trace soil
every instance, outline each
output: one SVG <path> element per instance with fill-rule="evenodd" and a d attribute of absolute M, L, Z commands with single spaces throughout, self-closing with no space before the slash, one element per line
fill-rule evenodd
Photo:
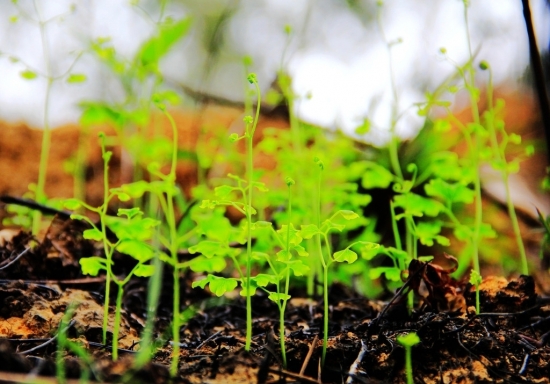
<path fill-rule="evenodd" d="M 182 348 L 180 368 L 176 382 L 185 383 L 317 382 L 330 383 L 353 382 L 359 383 L 404 382 L 404 350 L 396 341 L 396 336 L 415 331 L 422 342 L 413 348 L 414 382 L 433 383 L 508 382 L 523 383 L 548 383 L 550 375 L 550 348 L 549 344 L 550 299 L 536 294 L 533 278 L 525 276 L 509 281 L 500 277 L 486 278 L 481 287 L 481 311 L 477 316 L 474 309 L 475 293 L 469 285 L 446 280 L 446 274 L 439 273 L 446 290 L 435 284 L 429 294 L 415 288 L 424 298 L 412 313 L 408 314 L 404 292 L 384 301 L 369 300 L 338 284 L 332 285 L 329 296 L 330 303 L 329 342 L 325 367 L 320 371 L 322 315 L 322 301 L 317 298 L 308 299 L 297 289 L 292 295 L 285 319 L 288 366 L 282 370 L 278 338 L 278 310 L 275 304 L 259 293 L 253 300 L 254 317 L 252 350 L 248 353 L 244 351 L 245 307 L 242 299 L 213 298 L 202 289 L 191 289 L 192 274 L 182 276 L 182 302 L 197 312 L 182 328 Z M 4 383 L 23 381 L 22 373 L 34 377 L 55 375 L 56 333 L 65 310 L 72 302 L 80 304 L 67 332 L 69 336 L 82 343 L 93 357 L 93 379 L 103 382 L 115 382 L 124 378 L 127 382 L 168 383 L 171 348 L 167 341 L 161 344 L 151 363 L 137 371 L 133 371 L 132 363 L 145 321 L 147 280 L 137 278 L 130 281 L 124 296 L 118 362 L 112 362 L 110 347 L 101 344 L 104 278 L 82 277 L 78 263 L 80 256 L 98 251 L 100 246 L 82 238 L 82 223 L 56 217 L 36 248 L 28 248 L 33 236 L 21 231 L 3 229 L 0 262 L 0 375 Z M 164 279 L 163 295 L 160 301 L 154 334 L 160 341 L 170 321 L 171 279 Z M 412 271 L 408 286 L 414 289 L 416 281 L 427 286 L 433 283 L 436 266 L 421 266 L 427 270 L 423 276 Z M 78 360 L 70 353 L 64 358 L 68 376 L 77 380 L 81 369 Z M 130 269 L 133 263 L 122 254 L 117 256 L 118 274 Z M 445 291 L 445 300 L 434 301 L 438 290 Z"/>
<path fill-rule="evenodd" d="M 259 292 L 253 299 L 253 339 L 251 352 L 244 351 L 245 329 L 245 304 L 241 297 L 216 298 L 202 289 L 191 289 L 191 283 L 199 277 L 189 272 L 181 276 L 181 307 L 192 310 L 191 317 L 181 330 L 181 359 L 175 383 L 406 383 L 404 367 L 405 351 L 395 339 L 414 330 L 422 341 L 412 349 L 414 382 L 422 383 L 550 383 L 550 306 L 548 274 L 540 271 L 535 278 L 524 276 L 509 280 L 502 277 L 487 277 L 482 284 L 480 314 L 475 314 L 475 292 L 469 283 L 451 280 L 445 268 L 437 265 L 416 264 L 410 267 L 410 276 L 401 292 L 388 292 L 379 300 L 370 300 L 339 284 L 330 287 L 329 341 L 325 366 L 321 368 L 323 302 L 321 297 L 308 298 L 303 287 L 295 287 L 287 309 L 285 319 L 288 366 L 283 370 L 280 357 L 278 307 Z M 102 343 L 104 277 L 83 276 L 78 262 L 81 257 L 101 254 L 101 245 L 83 238 L 84 225 L 58 214 L 37 238 L 15 227 L 0 229 L 0 383 L 27 382 L 40 379 L 44 382 L 56 382 L 56 337 L 61 319 L 68 306 L 75 302 L 79 304 L 67 331 L 69 337 L 82 344 L 93 358 L 91 380 L 100 382 L 163 383 L 170 381 L 168 369 L 172 350 L 165 336 L 170 324 L 173 289 L 170 278 L 164 279 L 153 335 L 160 345 L 151 362 L 137 370 L 133 364 L 145 321 L 147 298 L 147 279 L 133 278 L 125 289 L 119 344 L 119 359 L 113 363 L 111 347 Z M 15 135 L 21 139 L 15 150 L 0 145 L 2 175 L 12 174 L 15 180 L 0 180 L 1 193 L 20 196 L 37 176 L 37 133 L 25 126 L 0 128 L 0 141 L 13 143 Z M 62 164 L 79 142 L 73 126 L 54 131 L 54 142 L 63 143 L 53 152 L 47 187 L 49 196 L 67 197 L 72 194 L 72 182 L 62 170 Z M 101 196 L 101 159 L 97 150 L 92 150 L 88 160 L 87 199 L 94 205 Z M 74 354 L 66 352 L 64 362 L 69 382 L 77 382 L 84 365 Z M 122 254 L 115 254 L 116 274 L 125 275 L 133 266 L 132 259 Z M 126 178 L 121 155 L 114 153 L 113 184 L 121 183 Z M 188 186 L 194 184 L 195 167 L 184 164 L 178 171 L 178 180 Z M 241 116 L 237 113 L 218 110 L 227 128 Z M 410 288 L 416 295 L 415 309 L 408 313 L 406 295 Z M 193 150 L 197 136 L 189 133 L 181 146 Z M 283 125 L 284 121 L 271 118 L 263 126 Z M 19 172 L 13 172 L 23 160 L 29 161 Z M 173 273 L 165 266 L 164 275 Z M 16 132 L 28 132 L 21 138 Z M 110 319 L 109 336 L 113 324 Z"/>

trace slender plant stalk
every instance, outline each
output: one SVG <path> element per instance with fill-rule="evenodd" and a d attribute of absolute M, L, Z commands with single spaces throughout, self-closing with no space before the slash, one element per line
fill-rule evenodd
<path fill-rule="evenodd" d="M 247 222 L 247 243 L 246 278 L 246 284 L 248 290 L 251 286 L 251 270 L 252 248 L 252 237 L 251 233 L 252 221 L 252 204 L 253 178 L 253 138 L 259 117 L 261 98 L 261 92 L 255 74 L 248 74 L 248 81 L 255 86 L 257 97 L 257 102 L 256 113 L 253 122 L 247 124 L 246 140 L 248 187 L 246 216 Z M 251 346 L 252 330 L 252 315 L 251 294 L 246 294 L 246 333 L 245 350 L 249 351 Z"/>
<path fill-rule="evenodd" d="M 103 319 L 102 339 L 104 346 L 107 341 L 107 334 L 109 311 L 110 293 L 110 289 L 112 273 L 111 265 L 112 261 L 112 247 L 106 236 L 103 236 L 103 243 L 105 256 L 107 260 L 106 270 L 107 268 L 105 286 L 105 297 Z M 109 189 L 109 182 L 108 178 L 109 170 L 109 156 L 105 148 L 105 135 L 101 132 L 100 137 L 101 148 L 104 165 L 103 179 L 104 185 L 103 204 L 99 212 L 100 218 L 101 231 L 104 235 L 106 232 L 106 226 L 105 219 L 107 212 L 109 197 L 108 193 Z"/>
<path fill-rule="evenodd" d="M 52 86 L 54 79 L 52 73 L 46 26 L 46 21 L 43 20 L 36 0 L 34 0 L 33 4 L 38 16 L 38 22 L 42 43 L 44 55 L 44 59 L 46 70 L 47 81 L 44 105 L 43 135 L 42 139 L 38 178 L 35 194 L 36 200 L 40 203 L 44 203 L 46 198 L 45 192 L 45 188 L 49 155 L 51 144 L 51 132 L 49 122 L 49 114 Z M 33 215 L 32 233 L 35 235 L 39 232 L 42 216 L 40 211 L 36 210 Z"/>
<path fill-rule="evenodd" d="M 507 164 L 506 156 L 503 150 L 499 147 L 493 118 L 487 120 L 487 127 L 489 132 L 494 155 L 500 164 L 504 165 L 503 169 L 501 171 L 502 180 L 505 188 L 506 204 L 511 221 L 516 241 L 520 255 L 521 265 L 521 270 L 523 275 L 529 275 L 526 253 L 514 205 L 511 196 L 509 181 L 509 172 L 505 165 Z M 489 74 L 489 83 L 487 91 L 487 98 L 489 110 L 493 112 L 493 91 L 492 70 L 485 62 L 483 68 L 487 67 Z"/>
<path fill-rule="evenodd" d="M 169 230 L 169 235 L 170 255 L 173 265 L 173 311 L 172 334 L 173 342 L 172 359 L 170 367 L 170 373 L 171 377 L 175 377 L 178 371 L 180 348 L 180 286 L 178 262 L 178 244 L 177 223 L 174 210 L 174 192 L 176 177 L 178 142 L 178 133 L 177 126 L 171 114 L 167 112 L 164 104 L 158 104 L 158 106 L 169 121 L 172 129 L 172 151 L 171 166 L 169 174 L 165 177 L 164 181 L 167 185 L 166 192 L 166 203 L 165 216 Z"/>
<path fill-rule="evenodd" d="M 474 270 L 480 280 L 481 278 L 480 266 L 479 259 L 479 250 L 480 234 L 482 222 L 482 208 L 481 183 L 479 170 L 480 164 L 479 156 L 480 142 L 479 134 L 474 133 L 474 145 L 469 147 L 472 158 L 474 171 L 475 213 L 475 218 L 474 231 L 472 243 Z M 468 1 L 464 0 L 464 14 L 466 37 L 470 61 L 467 70 L 469 77 L 465 84 L 470 96 L 470 100 L 472 112 L 472 117 L 475 124 L 479 127 L 480 121 L 480 116 L 478 106 L 478 100 L 475 91 L 475 72 L 473 64 L 473 55 L 469 30 L 468 11 Z M 479 291 L 479 282 L 476 283 L 476 313 L 480 312 Z"/>
<path fill-rule="evenodd" d="M 286 308 L 287 303 L 288 299 L 284 299 L 281 305 L 280 310 L 280 336 L 281 352 L 283 361 L 283 365 L 286 370 L 287 367 L 287 362 L 285 344 L 285 334 L 284 315 Z M 291 190 L 291 185 L 294 183 L 287 181 L 288 189 L 288 222 L 286 244 L 286 251 L 290 253 L 290 228 L 292 221 L 292 213 Z M 287 296 L 289 291 L 290 273 L 290 269 L 287 264 L 285 280 L 285 288 L 284 292 Z"/>

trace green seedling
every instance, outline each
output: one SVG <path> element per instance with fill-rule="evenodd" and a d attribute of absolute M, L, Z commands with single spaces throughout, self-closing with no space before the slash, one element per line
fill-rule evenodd
<path fill-rule="evenodd" d="M 100 133 L 100 137 L 104 166 L 104 203 L 99 207 L 93 207 L 77 199 L 69 199 L 64 203 L 67 209 L 76 210 L 82 207 L 99 215 L 100 221 L 99 226 L 84 215 L 72 214 L 71 219 L 82 220 L 88 223 L 92 228 L 84 231 L 83 235 L 85 239 L 98 241 L 103 243 L 105 257 L 92 256 L 79 259 L 83 273 L 95 276 L 102 270 L 106 270 L 106 285 L 103 324 L 103 344 L 107 343 L 107 335 L 109 311 L 110 289 L 111 281 L 118 285 L 112 339 L 112 352 L 113 360 L 118 359 L 118 336 L 121 319 L 122 298 L 124 286 L 132 276 L 147 277 L 153 275 L 153 266 L 145 264 L 154 256 L 154 250 L 148 243 L 154 235 L 153 229 L 159 222 L 149 218 L 141 218 L 143 214 L 139 208 L 124 209 L 120 208 L 116 217 L 107 215 L 108 205 L 115 197 L 122 201 L 130 200 L 130 196 L 120 188 L 108 189 L 108 165 L 112 153 L 105 150 L 105 135 Z M 114 274 L 113 269 L 114 262 L 113 257 L 115 251 L 126 254 L 135 259 L 137 263 L 127 276 L 121 279 Z M 117 240 L 111 240 L 108 234 L 107 227 L 115 234 Z"/>
<path fill-rule="evenodd" d="M 292 271 L 295 276 L 303 276 L 308 274 L 310 268 L 303 261 L 294 259 L 294 254 L 306 258 L 308 254 L 300 244 L 303 241 L 299 231 L 295 229 L 290 220 L 287 225 L 283 225 L 281 229 L 276 231 L 269 222 L 255 222 L 256 229 L 270 228 L 271 238 L 275 240 L 274 246 L 269 248 L 278 247 L 282 249 L 277 253 L 274 261 L 269 254 L 262 252 L 253 252 L 253 257 L 258 260 L 266 262 L 269 266 L 271 271 L 271 275 L 256 275 L 255 282 L 257 286 L 263 289 L 269 294 L 268 298 L 276 303 L 279 309 L 280 318 L 279 321 L 281 354 L 282 354 L 283 365 L 286 369 L 287 363 L 285 341 L 285 327 L 284 322 L 286 306 L 291 297 L 289 294 L 290 284 L 290 272 Z M 288 213 L 289 221 L 292 216 L 291 192 L 291 188 L 295 183 L 292 178 L 287 178 L 285 181 L 288 188 Z M 267 284 L 275 285 L 276 291 L 271 291 L 266 288 Z M 283 281 L 283 286 L 281 287 L 280 281 Z"/>
<path fill-rule="evenodd" d="M 50 110 L 51 95 L 54 83 L 64 79 L 68 84 L 83 83 L 86 79 L 86 75 L 79 73 L 73 73 L 72 69 L 81 56 L 83 52 L 77 52 L 75 58 L 64 73 L 55 75 L 53 70 L 51 53 L 49 47 L 48 30 L 52 22 L 61 22 L 63 18 L 74 11 L 72 7 L 68 12 L 52 17 L 46 19 L 43 15 L 39 1 L 32 1 L 36 15 L 30 15 L 22 8 L 18 2 L 14 1 L 13 3 L 21 16 L 35 24 L 39 30 L 43 51 L 43 59 L 45 70 L 41 71 L 34 68 L 23 61 L 15 57 L 10 57 L 12 62 L 22 63 L 27 68 L 20 73 L 22 78 L 29 81 L 32 81 L 38 78 L 42 78 L 46 80 L 46 88 L 44 98 L 43 131 L 37 182 L 32 192 L 36 201 L 42 204 L 46 203 L 47 198 L 45 192 L 46 179 L 51 143 Z M 42 215 L 40 211 L 36 210 L 32 212 L 32 233 L 35 235 L 40 231 Z M 16 23 L 18 19 L 16 15 L 11 21 Z"/>
<path fill-rule="evenodd" d="M 328 279 L 329 269 L 332 264 L 345 262 L 352 263 L 358 259 L 357 253 L 350 248 L 359 244 L 366 248 L 373 249 L 379 247 L 379 245 L 371 242 L 359 241 L 352 243 L 343 250 L 332 253 L 331 244 L 328 237 L 329 233 L 334 230 L 341 231 L 345 229 L 345 224 L 340 224 L 337 219 L 341 218 L 347 221 L 355 219 L 359 217 L 355 212 L 346 210 L 340 210 L 321 223 L 319 218 L 318 224 L 302 225 L 300 233 L 303 238 L 308 239 L 315 237 L 317 245 L 319 261 L 323 269 L 323 295 L 324 305 L 323 328 L 323 340 L 322 365 L 324 366 L 328 341 L 328 326 L 329 312 L 328 289 Z M 323 161 L 316 157 L 314 161 L 318 169 L 318 178 L 316 199 L 317 203 L 317 212 L 316 216 L 320 218 L 320 209 L 322 178 L 322 174 L 324 167 Z M 324 242 L 324 248 L 322 245 L 322 239 Z"/>
<path fill-rule="evenodd" d="M 517 134 L 507 134 L 504 121 L 501 117 L 504 106 L 504 100 L 498 100 L 494 106 L 493 95 L 493 90 L 492 71 L 490 66 L 487 62 L 483 61 L 479 65 L 482 70 L 489 72 L 489 79 L 487 89 L 487 95 L 488 109 L 483 115 L 483 119 L 489 135 L 490 147 L 492 151 L 492 158 L 488 159 L 491 165 L 495 170 L 501 171 L 502 181 L 505 188 L 506 204 L 520 255 L 521 267 L 521 274 L 528 275 L 528 265 L 525 250 L 515 209 L 511 196 L 509 182 L 509 176 L 519 171 L 521 161 L 526 158 L 534 154 L 534 147 L 531 145 L 526 146 L 523 155 L 508 161 L 507 156 L 509 149 L 509 144 L 520 145 L 522 138 Z"/>
<path fill-rule="evenodd" d="M 56 367 L 56 378 L 58 382 L 63 384 L 67 382 L 66 378 L 65 363 L 64 361 L 65 349 L 70 351 L 80 358 L 82 373 L 81 371 L 80 383 L 84 384 L 89 383 L 91 374 L 91 368 L 93 365 L 93 360 L 86 350 L 84 346 L 77 342 L 70 340 L 67 336 L 67 332 L 71 325 L 71 320 L 78 306 L 75 304 L 69 306 L 66 311 L 59 324 L 57 336 Z"/>
<path fill-rule="evenodd" d="M 253 166 L 253 139 L 259 117 L 261 98 L 261 94 L 256 75 L 257 74 L 251 73 L 247 76 L 248 82 L 255 87 L 257 99 L 257 104 L 255 117 L 249 116 L 245 116 L 246 129 L 244 135 L 240 137 L 236 134 L 230 135 L 230 140 L 234 142 L 244 139 L 246 143 L 247 184 L 245 202 L 239 209 L 245 216 L 247 227 L 246 280 L 245 287 L 251 288 L 251 273 L 252 251 L 252 217 L 256 212 L 253 208 L 252 202 L 253 194 L 253 190 L 252 186 L 256 185 L 253 178 L 254 167 Z M 246 322 L 246 335 L 245 350 L 249 351 L 251 346 L 252 326 L 252 315 L 251 294 L 246 294 L 246 311 L 247 315 Z M 234 202 L 232 205 L 237 206 Z"/>
<path fill-rule="evenodd" d="M 397 338 L 398 343 L 405 347 L 406 360 L 405 363 L 405 368 L 407 380 L 407 384 L 414 384 L 413 376 L 412 361 L 412 347 L 417 344 L 421 341 L 415 332 L 412 332 L 405 335 L 399 336 Z"/>

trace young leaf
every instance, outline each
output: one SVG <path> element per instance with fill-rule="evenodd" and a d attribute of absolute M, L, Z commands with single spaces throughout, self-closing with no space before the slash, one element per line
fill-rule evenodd
<path fill-rule="evenodd" d="M 442 222 L 439 220 L 428 222 L 419 222 L 416 226 L 416 234 L 423 245 L 433 246 L 435 239 L 440 245 L 449 246 L 451 242 L 446 238 L 442 236 L 439 236 L 442 226 Z"/>
<path fill-rule="evenodd" d="M 228 278 L 220 277 L 213 275 L 209 274 L 206 278 L 192 283 L 192 288 L 198 287 L 205 288 L 207 284 L 210 286 L 210 290 L 219 297 L 225 293 L 233 290 L 238 286 L 237 279 L 233 278 Z"/>
<path fill-rule="evenodd" d="M 76 74 L 70 74 L 68 78 L 67 79 L 67 83 L 81 83 L 85 81 L 86 81 L 87 78 L 85 74 L 78 74 L 74 73 Z"/>
<path fill-rule="evenodd" d="M 305 239 L 309 239 L 313 237 L 313 236 L 317 234 L 321 234 L 320 230 L 319 229 L 316 225 L 312 224 L 307 224 L 309 225 L 302 225 L 300 230 L 301 236 Z"/>
<path fill-rule="evenodd" d="M 289 230 L 288 225 L 283 225 L 282 224 L 281 229 L 277 230 L 277 232 L 281 237 L 283 244 L 287 244 L 287 235 L 289 235 L 288 243 L 293 246 L 299 245 L 302 241 L 303 237 L 302 239 L 301 233 L 300 231 L 294 228 L 293 224 L 290 224 L 290 228 Z"/>
<path fill-rule="evenodd" d="M 191 23 L 191 18 L 187 18 L 175 23 L 162 25 L 158 35 L 149 40 L 142 46 L 138 55 L 142 65 L 146 66 L 157 63 L 161 57 L 163 57 L 175 43 L 185 35 L 189 28 Z"/>
<path fill-rule="evenodd" d="M 389 281 L 400 281 L 401 279 L 401 272 L 398 268 L 394 267 L 375 267 L 377 268 L 372 268 L 369 272 L 369 276 L 371 279 L 375 279 L 379 278 L 383 273 Z"/>
<path fill-rule="evenodd" d="M 97 241 L 102 241 L 103 239 L 103 233 L 98 229 L 94 228 L 92 229 L 88 229 L 83 232 L 83 235 L 84 239 L 92 240 Z"/>
<path fill-rule="evenodd" d="M 292 250 L 295 250 L 298 255 L 302 257 L 306 257 L 310 255 L 309 254 L 302 245 L 298 245 L 296 246 L 291 247 Z"/>
<path fill-rule="evenodd" d="M 72 198 L 65 200 L 65 202 L 63 204 L 66 209 L 71 210 L 75 210 L 79 209 L 82 205 L 81 201 L 77 199 L 73 198 Z"/>
<path fill-rule="evenodd" d="M 96 256 L 81 258 L 79 261 L 82 269 L 82 273 L 93 276 L 97 276 L 100 270 L 106 269 L 106 259 Z"/>
<path fill-rule="evenodd" d="M 336 262 L 342 262 L 346 261 L 349 264 L 355 262 L 357 259 L 357 253 L 353 251 L 350 249 L 344 249 L 344 250 L 333 253 L 333 257 Z"/>
<path fill-rule="evenodd" d="M 120 252 L 128 255 L 141 262 L 149 261 L 154 255 L 154 250 L 147 244 L 141 241 L 135 240 L 127 239 L 122 241 L 117 245 L 116 250 Z"/>
<path fill-rule="evenodd" d="M 196 245 L 189 248 L 189 252 L 192 254 L 199 253 L 207 257 L 222 256 L 227 253 L 227 247 L 219 242 L 206 240 L 202 241 Z"/>
<path fill-rule="evenodd" d="M 21 77 L 22 77 L 27 80 L 32 80 L 36 78 L 37 76 L 37 74 L 33 71 L 29 70 L 25 70 L 20 73 Z"/>
<path fill-rule="evenodd" d="M 437 216 L 444 208 L 443 204 L 435 200 L 426 198 L 422 196 L 412 193 L 407 193 L 407 194 L 395 196 L 394 202 L 394 206 L 402 208 L 405 212 L 404 214 L 408 216 L 414 216 L 421 217 L 425 215 L 432 217 Z"/>
<path fill-rule="evenodd" d="M 276 284 L 279 280 L 276 276 L 268 274 L 259 274 L 252 278 L 256 283 L 258 287 L 265 287 L 270 284 Z"/>
<path fill-rule="evenodd" d="M 339 210 L 334 216 L 338 215 L 338 214 L 342 216 L 344 219 L 348 220 L 352 220 L 360 217 L 359 216 L 357 213 L 349 210 Z"/>
<path fill-rule="evenodd" d="M 464 203 L 469 204 L 473 202 L 475 194 L 473 190 L 460 183 L 449 183 L 441 179 L 432 179 L 425 187 L 426 195 L 431 196 L 438 197 L 447 202 L 454 203 Z"/>
<path fill-rule="evenodd" d="M 129 195 L 130 196 L 135 199 L 142 197 L 144 193 L 148 191 L 149 189 L 149 183 L 143 180 L 129 184 L 125 184 L 120 187 L 122 191 Z"/>
<path fill-rule="evenodd" d="M 223 271 L 227 265 L 224 257 L 215 256 L 208 258 L 204 256 L 200 255 L 191 260 L 189 264 L 190 269 L 194 272 L 205 272 L 210 273 Z"/>
<path fill-rule="evenodd" d="M 394 175 L 384 167 L 374 162 L 365 162 L 365 169 L 363 174 L 361 183 L 363 187 L 367 189 L 378 188 L 388 188 L 394 179 Z"/>
<path fill-rule="evenodd" d="M 216 197 L 218 197 L 222 199 L 226 198 L 229 195 L 235 190 L 237 190 L 240 188 L 236 188 L 228 185 L 223 185 L 215 188 L 214 192 Z"/>
<path fill-rule="evenodd" d="M 295 276 L 303 276 L 307 275 L 310 271 L 310 267 L 307 265 L 301 260 L 294 260 L 287 263 L 288 268 L 290 268 Z"/>
<path fill-rule="evenodd" d="M 153 275 L 154 271 L 154 267 L 153 265 L 149 265 L 139 264 L 135 270 L 134 271 L 134 275 L 138 276 L 139 277 L 149 277 Z"/>
<path fill-rule="evenodd" d="M 397 339 L 398 343 L 404 346 L 409 348 L 417 344 L 421 341 L 417 334 L 414 332 L 410 332 L 409 334 L 397 336 Z"/>
<path fill-rule="evenodd" d="M 283 293 L 281 293 L 271 292 L 268 297 L 269 299 L 270 300 L 276 303 L 280 301 L 286 301 L 290 299 L 291 297 L 290 295 Z"/>
<path fill-rule="evenodd" d="M 276 257 L 277 255 L 277 261 L 284 262 L 286 263 L 287 262 L 292 258 L 292 253 L 286 250 L 282 250 L 278 252 L 277 251 Z"/>

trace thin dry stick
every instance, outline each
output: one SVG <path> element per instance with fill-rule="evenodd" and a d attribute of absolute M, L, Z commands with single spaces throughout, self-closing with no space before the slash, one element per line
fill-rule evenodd
<path fill-rule="evenodd" d="M 282 369 L 280 369 L 268 368 L 269 372 L 283 377 L 285 376 L 290 377 L 294 379 L 300 380 L 301 382 L 305 382 L 317 384 L 321 383 L 321 381 L 313 378 Z"/>
<path fill-rule="evenodd" d="M 362 361 L 367 351 L 367 345 L 362 339 L 361 341 L 361 348 L 359 353 L 357 357 L 351 366 L 348 375 L 348 380 L 347 378 L 346 384 L 353 384 L 354 380 L 354 379 L 357 375 L 357 372 Z"/>
<path fill-rule="evenodd" d="M 311 358 L 311 357 L 316 346 L 318 341 L 318 335 L 315 335 L 315 337 L 306 356 L 299 373 L 301 375 L 303 375 Z"/>

